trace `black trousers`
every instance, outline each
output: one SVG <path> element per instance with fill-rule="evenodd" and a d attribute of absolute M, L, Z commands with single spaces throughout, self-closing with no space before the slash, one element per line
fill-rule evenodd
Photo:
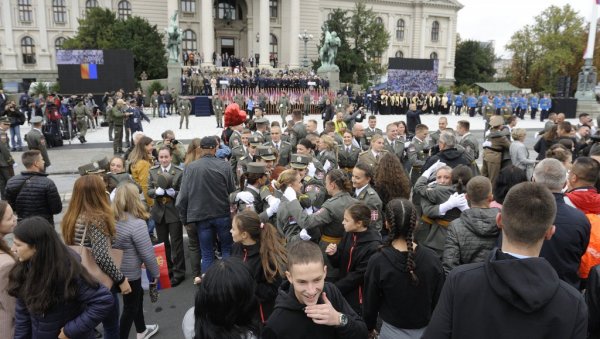
<path fill-rule="evenodd" d="M 164 220 L 156 223 L 156 230 L 159 243 L 164 241 L 168 268 L 170 273 L 173 275 L 173 278 L 185 278 L 185 261 L 183 245 L 183 228 L 180 222 L 172 223 L 165 223 Z"/>
<path fill-rule="evenodd" d="M 132 324 L 135 324 L 136 332 L 138 333 L 142 333 L 146 330 L 146 326 L 143 311 L 143 295 L 144 293 L 141 284 L 141 279 L 130 281 L 129 282 L 132 291 L 128 294 L 122 295 L 123 301 L 123 309 L 120 320 L 119 331 L 121 339 L 125 339 L 129 338 L 129 334 Z"/>

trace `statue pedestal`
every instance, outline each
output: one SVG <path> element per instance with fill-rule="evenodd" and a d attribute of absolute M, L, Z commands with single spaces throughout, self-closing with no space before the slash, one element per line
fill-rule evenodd
<path fill-rule="evenodd" d="M 170 90 L 174 88 L 178 94 L 181 90 L 180 86 L 181 88 L 180 80 L 182 72 L 182 66 L 178 63 L 173 63 L 169 62 L 167 66 L 168 70 L 167 83 L 168 89 Z"/>
<path fill-rule="evenodd" d="M 577 105 L 576 114 L 587 113 L 596 119 L 600 119 L 600 105 L 596 100 L 595 88 L 597 76 L 596 69 L 592 63 L 592 59 L 586 59 L 578 78 L 578 87 L 574 97 L 578 100 Z"/>
<path fill-rule="evenodd" d="M 318 68 L 317 73 L 322 79 L 327 79 L 329 82 L 329 89 L 336 92 L 340 90 L 339 69 L 338 70 L 332 69 L 322 70 L 324 69 L 319 69 Z"/>

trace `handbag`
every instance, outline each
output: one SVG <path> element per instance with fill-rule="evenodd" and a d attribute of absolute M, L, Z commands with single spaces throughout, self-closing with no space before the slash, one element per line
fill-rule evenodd
<path fill-rule="evenodd" d="M 114 283 L 111 277 L 110 277 L 98 266 L 92 253 L 91 254 L 91 249 L 84 246 L 88 226 L 86 224 L 82 239 L 79 245 L 74 245 L 68 246 L 79 254 L 81 258 L 81 264 L 96 280 L 109 289 L 113 287 Z M 117 268 L 120 268 L 122 260 L 123 252 L 122 250 L 110 248 L 109 254 Z"/>

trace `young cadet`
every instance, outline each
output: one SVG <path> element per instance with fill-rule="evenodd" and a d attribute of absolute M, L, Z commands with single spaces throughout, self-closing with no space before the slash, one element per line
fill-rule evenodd
<path fill-rule="evenodd" d="M 287 258 L 288 269 L 286 273 L 287 281 L 283 282 L 276 300 L 274 310 L 268 320 L 262 334 L 262 339 L 281 338 L 291 339 L 300 338 L 318 339 L 323 338 L 365 339 L 368 335 L 365 323 L 352 309 L 335 285 L 325 282 L 327 268 L 324 264 L 322 251 L 315 243 L 308 241 L 297 241 L 289 244 Z"/>

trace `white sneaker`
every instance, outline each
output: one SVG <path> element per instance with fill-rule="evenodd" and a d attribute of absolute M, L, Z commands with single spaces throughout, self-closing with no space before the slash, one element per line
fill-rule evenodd
<path fill-rule="evenodd" d="M 137 335 L 137 339 L 146 339 L 151 337 L 158 332 L 159 328 L 158 324 L 153 324 L 149 325 L 146 325 L 146 330 L 142 333 L 138 333 Z"/>

